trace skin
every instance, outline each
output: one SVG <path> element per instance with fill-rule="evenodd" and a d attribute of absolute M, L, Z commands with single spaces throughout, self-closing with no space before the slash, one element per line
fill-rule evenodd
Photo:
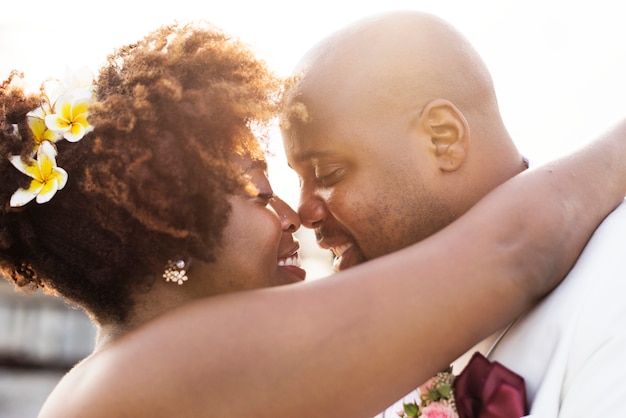
<path fill-rule="evenodd" d="M 293 209 L 274 194 L 267 176 L 265 161 L 253 163 L 248 171 L 251 182 L 255 188 L 252 196 L 239 195 L 230 198 L 233 210 L 232 219 L 237 219 L 237 222 L 229 222 L 224 232 L 224 242 L 217 257 L 221 259 L 219 263 L 203 264 L 203 268 L 195 273 L 201 277 L 206 276 L 211 268 L 211 274 L 223 279 L 211 284 L 213 288 L 204 293 L 210 295 L 245 289 L 251 289 L 288 284 L 304 280 L 305 272 L 299 267 L 300 263 L 298 252 L 300 243 L 292 236 L 300 227 L 300 219 Z M 232 265 L 237 265 L 238 269 L 233 269 Z"/>
<path fill-rule="evenodd" d="M 250 194 L 243 193 L 229 197 L 232 212 L 224 232 L 222 245 L 216 257 L 218 261 L 210 263 L 194 260 L 187 272 L 188 279 L 182 286 L 161 280 L 155 281 L 147 291 L 138 290 L 135 295 L 137 302 L 130 315 L 130 319 L 124 323 L 100 323 L 95 352 L 99 351 L 129 331 L 173 309 L 202 298 L 237 291 L 277 286 L 299 282 L 305 279 L 306 272 L 300 268 L 299 243 L 293 235 L 300 227 L 300 218 L 291 207 L 274 194 L 267 176 L 266 161 L 247 157 L 236 157 L 250 181 Z M 216 276 L 219 280 L 210 280 Z"/>
<path fill-rule="evenodd" d="M 219 295 L 188 302 L 129 330 L 83 361 L 62 379 L 44 405 L 39 417 L 224 417 L 253 415 L 259 417 L 320 417 L 371 416 L 426 380 L 468 348 L 534 304 L 568 272 L 598 223 L 621 202 L 626 191 L 626 142 L 626 120 L 603 139 L 570 157 L 525 172 L 495 189 L 453 224 L 415 245 L 342 272 L 324 280 Z M 250 208 L 266 222 L 264 212 L 273 213 L 254 199 L 240 202 L 251 207 L 233 211 L 232 223 L 244 222 Z M 391 309 L 372 309 L 382 298 L 396 302 Z"/>
<path fill-rule="evenodd" d="M 340 273 L 328 279 L 302 283 L 300 271 L 279 265 L 296 250 L 292 233 L 299 225 L 294 212 L 271 194 L 263 175 L 254 169 L 255 162 L 241 167 L 250 175 L 256 193 L 230 197 L 233 208 L 224 237 L 223 253 L 211 264 L 194 263 L 189 271 L 189 281 L 184 287 L 158 280 L 149 291 L 138 291 L 139 302 L 129 323 L 102 325 L 97 351 L 70 371 L 50 395 L 39 417 L 240 417 L 369 417 L 423 382 L 470 347 L 536 303 L 567 273 L 599 221 L 622 200 L 626 190 L 626 142 L 626 123 L 622 124 L 596 147 L 515 178 L 496 189 L 452 225 L 410 247 Z M 391 309 L 372 309 L 382 299 L 395 302 Z M 284 282 L 290 278 L 299 283 L 260 289 L 256 287 Z M 251 291 L 227 291 L 243 284 Z M 210 283 L 225 283 L 226 292 Z"/>
<path fill-rule="evenodd" d="M 321 42 L 306 55 L 295 72 L 298 80 L 288 96 L 289 106 L 304 105 L 306 117 L 292 116 L 283 120 L 283 139 L 288 162 L 300 178 L 301 193 L 298 211 L 304 226 L 315 229 L 319 246 L 333 250 L 337 257 L 335 267 L 341 270 L 405 247 L 435 233 L 462 215 L 489 191 L 526 168 L 501 119 L 491 78 L 483 62 L 465 38 L 453 28 L 436 17 L 416 12 L 398 12 L 366 19 L 334 34 Z"/>

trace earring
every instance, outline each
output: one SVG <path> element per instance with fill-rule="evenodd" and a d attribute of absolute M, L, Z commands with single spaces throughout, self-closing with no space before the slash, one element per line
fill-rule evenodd
<path fill-rule="evenodd" d="M 181 285 L 188 280 L 185 267 L 187 263 L 184 260 L 180 259 L 176 261 L 168 260 L 162 277 L 165 278 L 166 282 L 175 282 Z"/>

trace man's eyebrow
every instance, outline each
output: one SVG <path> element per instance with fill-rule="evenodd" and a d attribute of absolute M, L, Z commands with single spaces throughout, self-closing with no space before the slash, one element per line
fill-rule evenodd
<path fill-rule="evenodd" d="M 312 150 L 306 152 L 302 154 L 297 155 L 295 159 L 296 162 L 300 162 L 311 161 L 311 160 L 335 156 L 336 154 L 335 152 L 323 150 Z"/>

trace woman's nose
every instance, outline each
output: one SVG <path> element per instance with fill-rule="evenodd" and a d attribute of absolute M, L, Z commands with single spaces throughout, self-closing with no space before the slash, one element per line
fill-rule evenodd
<path fill-rule="evenodd" d="M 285 202 L 281 198 L 275 197 L 272 202 L 272 206 L 278 215 L 280 219 L 282 230 L 293 233 L 299 229 L 301 225 L 301 220 L 298 214 Z"/>

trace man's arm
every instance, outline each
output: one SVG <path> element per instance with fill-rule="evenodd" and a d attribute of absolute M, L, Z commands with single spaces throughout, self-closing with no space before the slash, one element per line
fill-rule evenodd
<path fill-rule="evenodd" d="M 259 417 L 321 417 L 372 416 L 440 370 L 462 352 L 530 307 L 567 273 L 598 223 L 622 200 L 626 190 L 626 121 L 598 146 L 555 163 L 532 170 L 502 185 L 449 227 L 411 247 L 354 267 L 325 280 L 207 298 L 158 318 L 91 360 L 91 365 L 101 372 L 80 385 L 81 397 L 49 399 L 48 417 L 58 408 L 64 417 L 76 416 L 110 416 L 148 408 L 145 399 L 154 392 L 149 405 L 156 413 L 186 406 L 190 416 L 245 416 L 251 413 Z M 73 390 L 78 386 L 69 380 L 65 383 Z"/>

